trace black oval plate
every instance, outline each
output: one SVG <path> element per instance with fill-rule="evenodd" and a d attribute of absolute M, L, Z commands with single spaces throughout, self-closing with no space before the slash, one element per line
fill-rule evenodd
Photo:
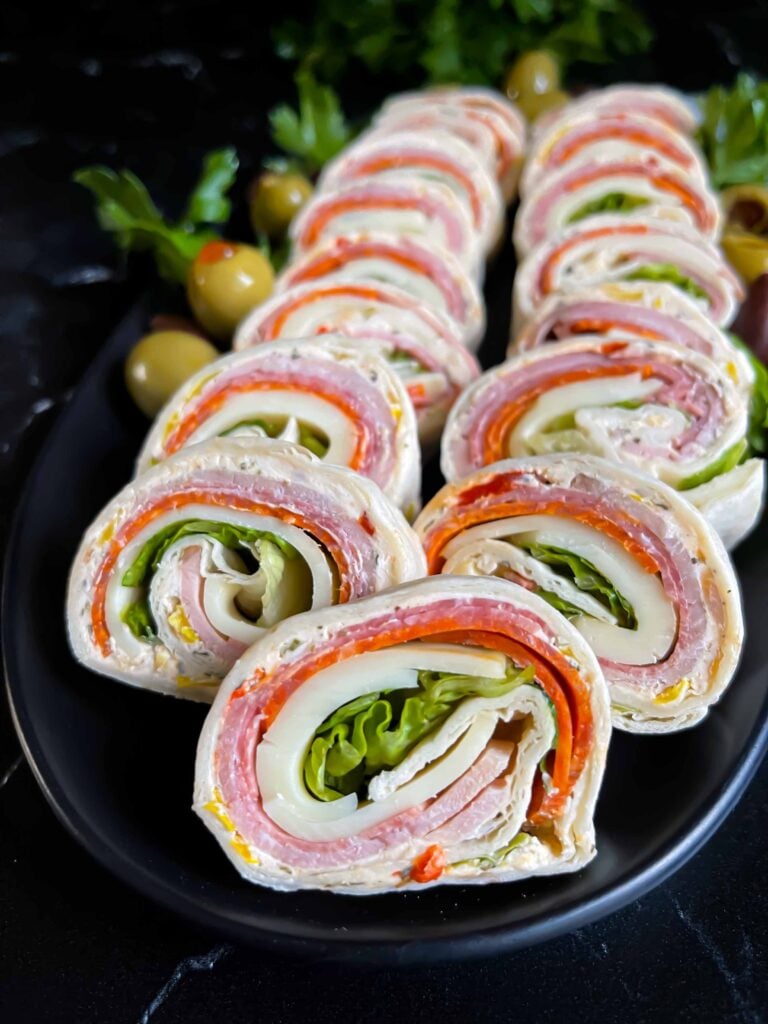
<path fill-rule="evenodd" d="M 598 857 L 580 873 L 516 884 L 453 888 L 365 898 L 316 893 L 281 894 L 242 882 L 190 808 L 196 742 L 205 708 L 140 692 L 89 673 L 74 662 L 66 642 L 63 611 L 67 569 L 86 524 L 128 477 L 146 425 L 129 406 L 119 375 L 123 355 L 145 326 L 150 302 L 139 304 L 107 343 L 69 406 L 63 411 L 34 470 L 17 513 L 4 579 L 2 628 L 7 684 L 16 726 L 38 782 L 59 818 L 89 851 L 120 878 L 171 909 L 238 938 L 315 957 L 399 963 L 486 955 L 529 945 L 583 925 L 613 911 L 657 885 L 690 857 L 722 822 L 744 790 L 768 745 L 768 631 L 762 622 L 768 601 L 768 548 L 763 527 L 737 554 L 747 611 L 749 642 L 739 675 L 716 710 L 697 729 L 674 736 L 646 738 L 615 734 L 597 814 Z M 488 294 L 496 298 L 488 355 L 502 359 L 509 277 L 500 270 L 492 273 Z"/>

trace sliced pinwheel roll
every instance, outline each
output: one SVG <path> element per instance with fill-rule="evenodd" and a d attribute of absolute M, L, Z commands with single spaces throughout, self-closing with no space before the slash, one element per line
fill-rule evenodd
<path fill-rule="evenodd" d="M 610 719 L 607 688 L 594 656 L 574 628 L 542 600 L 502 581 L 443 577 L 414 582 L 347 606 L 301 615 L 277 627 L 249 650 L 226 679 L 206 720 L 198 745 L 194 807 L 241 875 L 249 881 L 284 890 L 317 888 L 358 894 L 411 890 L 430 885 L 504 881 L 577 870 L 595 855 L 593 808 L 604 770 Z"/>
<path fill-rule="evenodd" d="M 329 239 L 371 231 L 381 231 L 416 238 L 450 252 L 478 279 L 482 276 L 482 251 L 470 216 L 452 191 L 438 181 L 428 181 L 417 178 L 400 178 L 392 181 L 375 178 L 370 180 L 356 181 L 317 193 L 291 224 L 290 233 L 294 258 Z"/>
<path fill-rule="evenodd" d="M 314 339 L 274 342 L 223 357 L 199 370 L 171 399 L 158 416 L 137 460 L 138 473 L 190 445 L 223 435 L 274 437 L 301 444 L 327 463 L 346 466 L 374 480 L 387 496 L 410 517 L 420 506 L 420 454 L 415 413 L 400 377 L 375 349 L 334 335 Z"/>
<path fill-rule="evenodd" d="M 570 164 L 543 177 L 527 194 L 515 220 L 514 239 L 518 255 L 523 256 L 539 243 L 558 234 L 562 229 L 597 214 L 610 213 L 616 216 L 639 213 L 648 218 L 683 220 L 711 241 L 718 237 L 720 225 L 720 212 L 716 198 L 702 179 L 685 174 L 669 161 L 631 158 L 620 156 L 609 161 L 593 159 L 582 163 Z"/>
<path fill-rule="evenodd" d="M 323 281 L 294 287 L 257 308 L 239 327 L 234 339 L 234 348 L 239 349 L 280 338 L 312 337 L 332 332 L 377 345 L 403 379 L 416 411 L 421 442 L 426 445 L 432 445 L 439 436 L 451 405 L 463 387 L 479 374 L 478 363 L 462 343 L 460 329 L 451 318 L 423 307 L 414 297 L 393 286 Z"/>
<path fill-rule="evenodd" d="M 525 196 L 542 181 L 565 168 L 580 164 L 605 161 L 610 162 L 618 158 L 637 160 L 663 160 L 676 167 L 679 172 L 701 182 L 707 182 L 707 174 L 701 154 L 687 136 L 663 122 L 640 114 L 631 113 L 616 113 L 596 118 L 588 112 L 569 116 L 564 123 L 558 123 L 544 133 L 537 133 L 535 145 L 528 152 L 520 183 L 520 191 Z"/>
<path fill-rule="evenodd" d="M 398 131 L 381 135 L 375 132 L 361 137 L 324 168 L 319 181 L 320 191 L 331 191 L 345 184 L 363 180 L 372 188 L 376 179 L 387 181 L 412 181 L 439 182 L 451 189 L 467 211 L 482 249 L 486 253 L 492 250 L 500 239 L 504 223 L 504 204 L 499 187 L 479 156 L 464 142 L 445 131 Z"/>
<path fill-rule="evenodd" d="M 724 691 L 736 670 L 744 636 L 737 580 L 721 541 L 697 510 L 672 489 L 646 475 L 592 456 L 573 455 L 504 460 L 443 488 L 427 505 L 415 524 L 426 549 L 430 572 L 499 576 L 540 595 L 569 618 L 593 647 L 610 686 L 615 726 L 633 732 L 669 732 L 698 723 Z"/>
<path fill-rule="evenodd" d="M 708 356 L 732 379 L 744 394 L 750 395 L 754 384 L 754 371 L 745 355 L 733 345 L 727 335 L 710 320 L 692 298 L 668 283 L 644 281 L 608 282 L 573 292 L 555 293 L 544 300 L 520 332 L 512 334 L 508 351 L 509 357 L 567 338 L 582 334 L 628 337 L 671 342 Z"/>
<path fill-rule="evenodd" d="M 515 277 L 513 314 L 516 331 L 520 331 L 549 295 L 560 292 L 567 293 L 607 282 L 665 281 L 693 299 L 712 321 L 721 326 L 729 323 L 743 294 L 742 286 L 717 249 L 687 224 L 664 220 L 651 221 L 639 216 L 617 216 L 604 214 L 590 217 L 571 226 L 535 247 L 524 260 Z"/>
<path fill-rule="evenodd" d="M 692 104 L 675 91 L 657 86 L 621 84 L 610 87 L 594 90 L 537 119 L 534 130 L 533 146 L 537 146 L 540 140 L 558 128 L 566 129 L 575 118 L 588 117 L 595 120 L 607 117 L 640 115 L 655 120 L 684 134 L 691 135 L 695 129 L 697 121 Z"/>
<path fill-rule="evenodd" d="M 446 250 L 413 237 L 381 232 L 365 233 L 328 239 L 290 263 L 277 282 L 277 291 L 283 291 L 296 285 L 316 281 L 340 280 L 344 281 L 392 284 L 411 294 L 430 308 L 436 308 L 448 314 L 460 325 L 464 342 L 473 349 L 477 347 L 485 330 L 485 311 L 482 297 L 475 281 L 459 260 Z"/>
<path fill-rule="evenodd" d="M 222 677 L 246 648 L 274 624 L 301 611 L 349 601 L 423 574 L 425 564 L 416 536 L 400 512 L 373 482 L 347 469 L 323 463 L 304 448 L 274 439 L 217 438 L 178 453 L 135 479 L 109 503 L 86 532 L 70 573 L 67 606 L 69 640 L 76 657 L 89 668 L 132 685 L 195 700 L 210 702 Z"/>
<path fill-rule="evenodd" d="M 443 436 L 441 468 L 446 479 L 453 482 L 478 469 L 505 458 L 561 452 L 591 453 L 643 471 L 682 491 L 687 499 L 698 505 L 699 487 L 719 478 L 718 493 L 729 501 L 718 508 L 713 527 L 722 529 L 726 540 L 741 539 L 756 525 L 762 506 L 763 461 L 756 458 L 746 475 L 741 465 L 748 455 L 748 402 L 731 379 L 709 358 L 678 345 L 634 339 L 584 337 L 521 355 L 488 371 L 464 392 L 452 410 Z"/>
<path fill-rule="evenodd" d="M 517 107 L 500 94 L 491 90 L 474 87 L 440 87 L 422 91 L 396 95 L 387 101 L 373 123 L 383 129 L 398 127 L 410 130 L 437 127 L 457 135 L 482 153 L 487 152 L 487 134 L 492 138 L 493 169 L 505 199 L 509 202 L 515 193 L 520 163 L 525 146 L 526 134 L 525 122 Z"/>

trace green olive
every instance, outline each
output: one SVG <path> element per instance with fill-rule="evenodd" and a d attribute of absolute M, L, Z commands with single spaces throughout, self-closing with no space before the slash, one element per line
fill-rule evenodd
<path fill-rule="evenodd" d="M 725 214 L 727 228 L 759 235 L 768 235 L 768 188 L 758 184 L 734 185 L 721 193 L 721 201 Z"/>
<path fill-rule="evenodd" d="M 216 338 L 227 339 L 245 315 L 267 298 L 272 291 L 274 276 L 271 265 L 263 253 L 251 246 L 223 241 L 213 241 L 205 245 L 199 252 L 190 269 L 187 280 L 187 296 L 192 311 L 202 327 Z"/>
<path fill-rule="evenodd" d="M 735 230 L 727 230 L 721 239 L 721 246 L 728 261 L 748 285 L 764 274 L 768 272 L 768 239 L 751 233 Z"/>
<path fill-rule="evenodd" d="M 532 96 L 538 96 L 559 90 L 561 80 L 559 63 L 553 54 L 544 50 L 534 50 L 523 53 L 510 68 L 505 78 L 505 90 L 509 98 L 518 102 Z"/>
<path fill-rule="evenodd" d="M 297 212 L 302 208 L 312 194 L 313 188 L 309 180 L 302 175 L 294 173 L 278 173 L 268 172 L 259 177 L 252 188 L 249 199 L 250 217 L 254 233 L 265 233 L 271 238 L 279 238 L 284 235 Z"/>
<path fill-rule="evenodd" d="M 569 101 L 570 97 L 568 93 L 559 89 L 541 94 L 531 94 L 527 96 L 522 96 L 518 99 L 517 103 L 521 111 L 528 120 L 533 122 L 541 115 L 563 105 Z"/>
<path fill-rule="evenodd" d="M 148 416 L 153 417 L 182 384 L 192 375 L 219 355 L 214 346 L 200 336 L 176 330 L 153 332 L 145 336 L 133 347 L 126 360 L 124 370 L 126 386 L 136 405 Z"/>

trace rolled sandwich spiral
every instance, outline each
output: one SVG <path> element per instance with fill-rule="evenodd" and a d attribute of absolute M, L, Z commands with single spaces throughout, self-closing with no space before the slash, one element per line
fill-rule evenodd
<path fill-rule="evenodd" d="M 106 506 L 86 532 L 69 576 L 67 615 L 70 644 L 78 660 L 95 671 L 138 687 L 196 700 L 211 701 L 219 682 L 246 648 L 275 623 L 304 610 L 348 601 L 423 574 L 424 560 L 417 539 L 400 512 L 373 482 L 347 469 L 323 463 L 303 447 L 267 438 L 217 438 L 181 451 L 132 481 Z"/>
<path fill-rule="evenodd" d="M 720 540 L 701 515 L 675 491 L 645 475 L 590 455 L 548 456 L 503 460 L 444 487 L 425 507 L 415 525 L 425 547 L 430 572 L 499 576 L 539 594 L 569 617 L 594 648 L 609 684 L 615 726 L 634 732 L 672 731 L 698 723 L 725 689 L 736 670 L 744 637 L 737 579 Z"/>
<path fill-rule="evenodd" d="M 186 382 L 157 417 L 136 463 L 139 473 L 189 445 L 222 435 L 276 437 L 303 445 L 324 461 L 353 469 L 375 481 L 394 503 L 412 517 L 420 505 L 420 455 L 415 414 L 402 381 L 391 364 L 381 358 L 375 345 L 358 344 L 339 336 L 325 335 L 317 339 L 273 342 L 226 356 L 206 366 Z"/>
<path fill-rule="evenodd" d="M 244 879 L 279 889 L 322 888 L 347 893 L 399 891 L 437 884 L 485 883 L 577 870 L 594 856 L 593 808 L 603 771 L 609 731 L 608 691 L 592 653 L 576 631 L 541 599 L 501 581 L 443 577 L 414 582 L 349 605 L 298 616 L 274 629 L 248 651 L 226 679 L 207 718 L 198 746 L 194 806 Z"/>

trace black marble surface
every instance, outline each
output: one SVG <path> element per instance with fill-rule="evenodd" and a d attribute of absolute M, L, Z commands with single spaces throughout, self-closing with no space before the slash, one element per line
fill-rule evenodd
<path fill-rule="evenodd" d="M 481 963 L 395 970 L 305 963 L 238 947 L 186 925 L 121 885 L 90 860 L 54 819 L 21 756 L 5 704 L 0 707 L 0 1021 L 36 1024 L 255 1021 L 377 1021 L 759 1022 L 768 1020 L 768 899 L 765 866 L 768 766 L 764 765 L 740 804 L 704 850 L 663 886 L 611 918 L 543 946 Z M 135 3 L 129 7 L 95 2 L 60 6 L 44 15 L 31 4 L 3 4 L 0 18 L 0 537 L 4 538 L 18 492 L 36 451 L 101 341 L 142 285 L 140 269 L 129 276 L 93 225 L 88 197 L 66 181 L 74 167 L 96 160 L 133 167 L 169 205 L 190 184 L 199 154 L 214 145 L 234 142 L 252 165 L 265 146 L 264 111 L 286 91 L 286 73 L 271 56 L 263 14 L 206 3 Z M 700 4 L 691 26 L 677 6 L 650 5 L 661 26 L 659 45 L 638 72 L 694 89 L 731 75 L 735 64 L 761 68 L 768 9 L 764 3 Z"/>

